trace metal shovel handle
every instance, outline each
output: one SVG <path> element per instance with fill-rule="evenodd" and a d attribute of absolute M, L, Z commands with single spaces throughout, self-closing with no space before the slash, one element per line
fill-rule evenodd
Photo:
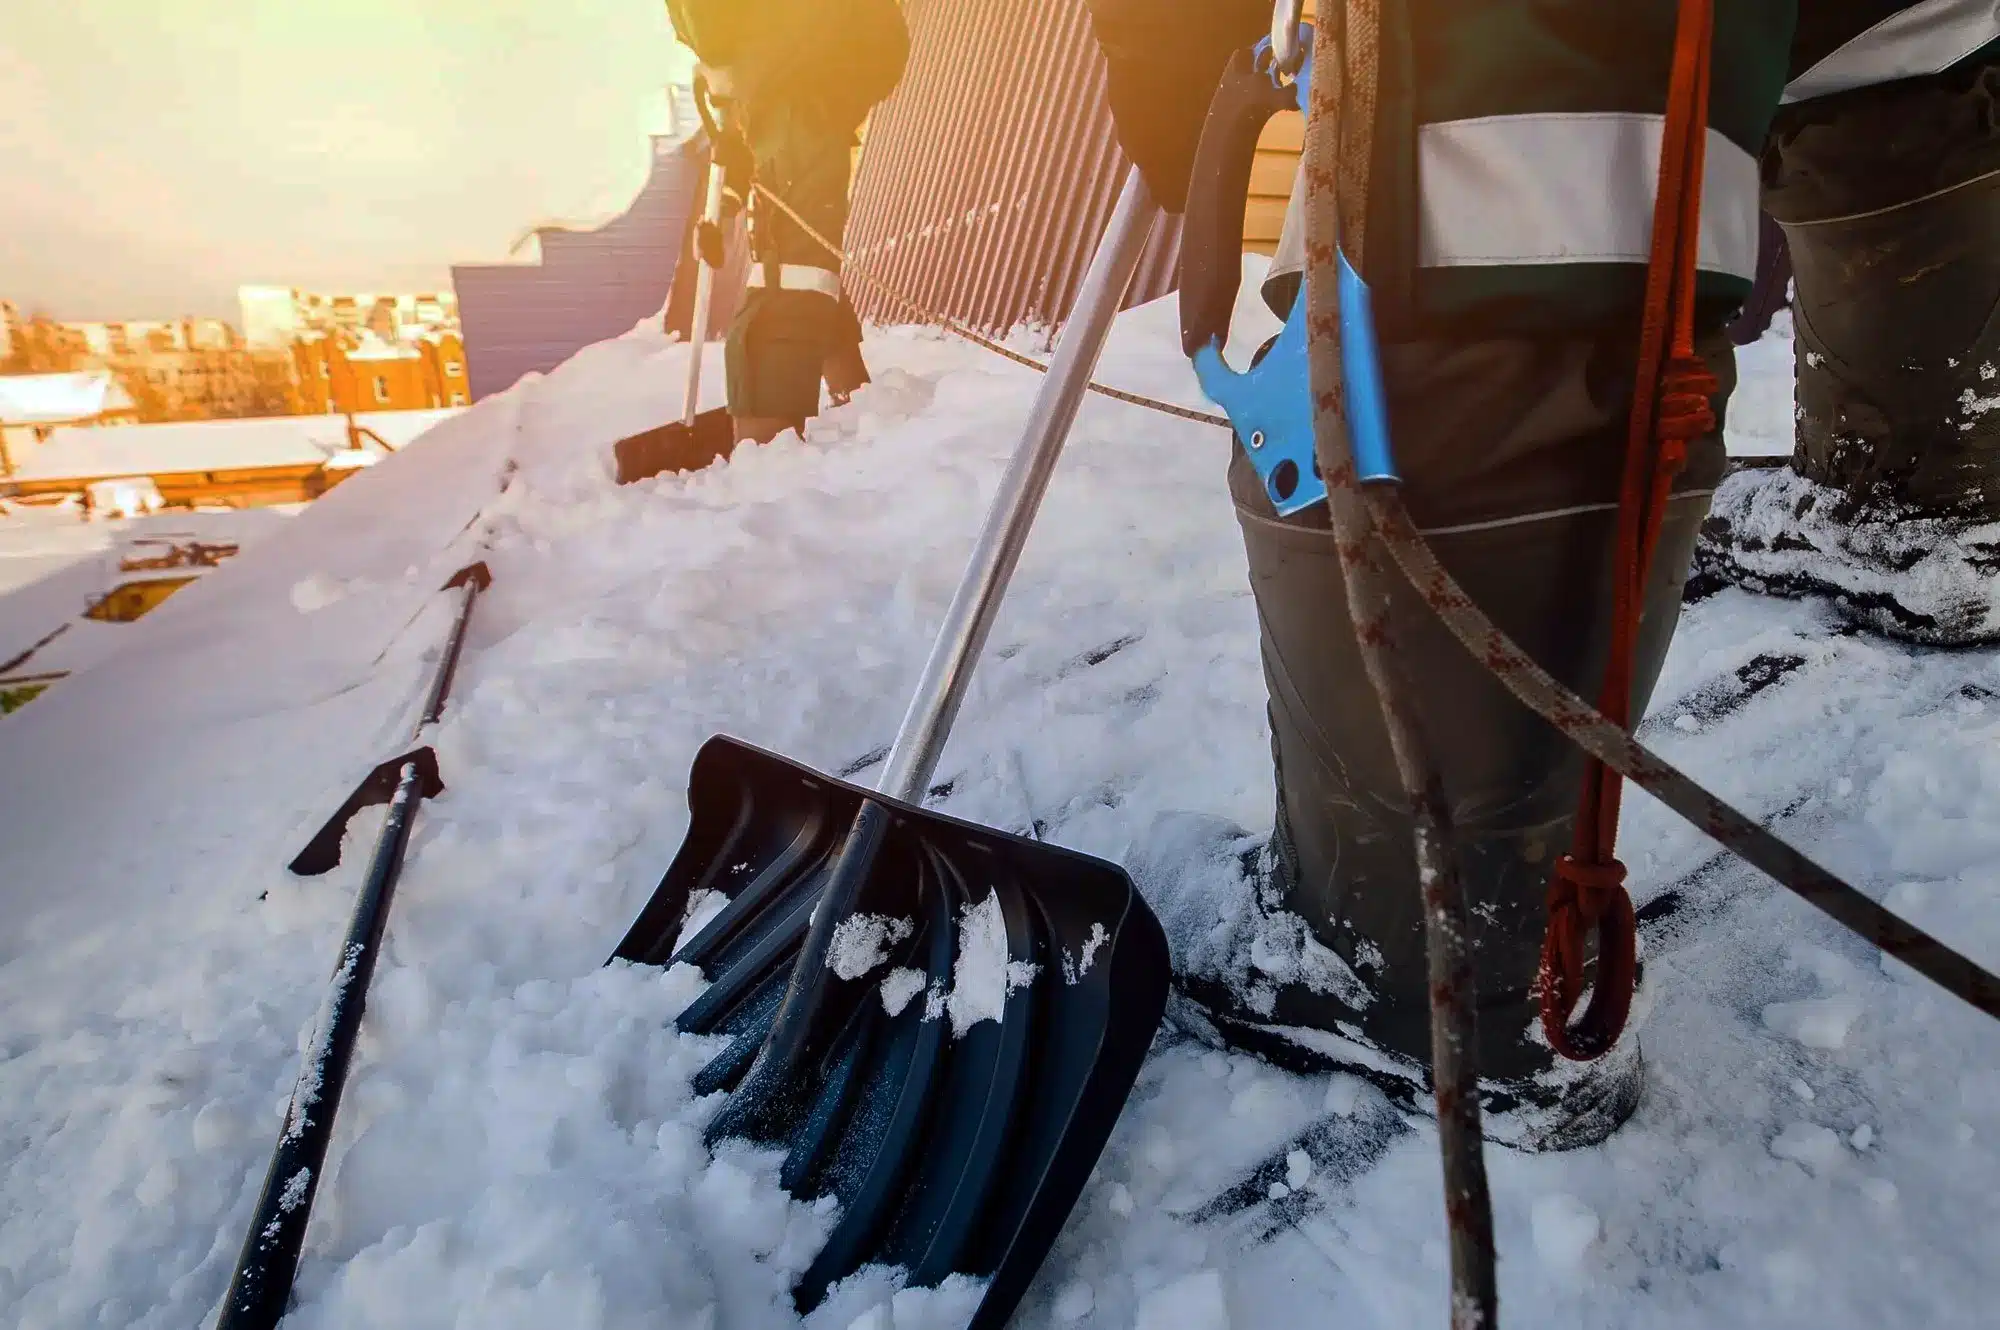
<path fill-rule="evenodd" d="M 921 802 L 1113 321 L 1143 252 L 1158 210 L 1136 169 L 1130 172 L 1027 420 L 1021 442 L 1005 473 L 885 765 L 878 792 L 905 803 Z M 796 1107 L 796 1075 L 814 1056 L 815 1016 L 822 1008 L 829 979 L 826 959 L 836 926 L 851 913 L 888 832 L 893 815 L 886 803 L 865 800 L 826 873 L 822 893 L 763 1048 L 728 1109 L 711 1122 L 709 1135 L 758 1134 L 760 1122 Z"/>
<path fill-rule="evenodd" d="M 715 271 L 704 261 L 698 232 L 694 252 L 696 267 L 696 285 L 688 337 L 690 351 L 681 417 L 681 424 L 693 428 L 698 410 L 699 392 L 714 291 Z M 724 131 L 710 108 L 710 99 L 705 81 L 698 79 L 695 88 L 696 104 L 710 141 L 710 157 L 700 225 L 704 227 L 719 226 L 725 191 L 725 171 L 721 163 L 721 137 Z"/>
<path fill-rule="evenodd" d="M 905 802 L 920 802 L 927 788 L 989 632 L 1116 314 L 1144 251 L 1158 210 L 1137 169 L 1130 170 L 1106 233 L 1096 251 L 1033 407 L 1020 445 L 1008 467 L 885 764 L 878 791 Z"/>
<path fill-rule="evenodd" d="M 704 353 L 712 305 L 715 276 L 714 270 L 701 258 L 701 244 L 695 244 L 696 286 L 689 328 L 690 350 L 681 417 L 682 424 L 692 427 L 697 414 Z M 724 190 L 724 168 L 712 161 L 709 167 L 701 225 L 719 225 Z"/>

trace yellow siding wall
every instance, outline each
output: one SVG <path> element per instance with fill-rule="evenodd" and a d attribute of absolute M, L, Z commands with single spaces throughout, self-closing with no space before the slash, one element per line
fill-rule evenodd
<path fill-rule="evenodd" d="M 1275 250 L 1303 143 L 1303 114 L 1291 110 L 1273 118 L 1260 141 L 1257 160 L 1253 170 L 1245 219 L 1245 250 L 1268 255 Z M 1304 16 L 1309 19 L 1315 14 L 1315 0 L 1305 0 Z"/>

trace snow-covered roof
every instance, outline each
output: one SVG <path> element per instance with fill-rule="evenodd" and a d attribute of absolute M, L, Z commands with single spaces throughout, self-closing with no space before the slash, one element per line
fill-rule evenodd
<path fill-rule="evenodd" d="M 8 1074 L 0 1079 L 0 1215 L 10 1214 L 0 1324 L 201 1324 L 213 1316 L 382 814 L 357 822 L 337 877 L 301 883 L 283 865 L 361 776 L 404 744 L 453 606 L 440 584 L 475 557 L 492 568 L 435 742 L 448 792 L 420 809 L 323 1190 L 292 1313 L 300 1324 L 646 1325 L 801 1330 L 787 1286 L 825 1241 L 830 1215 L 780 1193 L 774 1153 L 702 1140 L 716 1107 L 690 1081 L 721 1045 L 673 1031 L 702 975 L 605 961 L 683 840 L 692 754 L 719 730 L 836 772 L 891 738 L 1040 377 L 922 329 L 869 333 L 874 385 L 811 429 L 697 474 L 615 487 L 611 441 L 673 417 L 687 353 L 650 322 L 484 402 L 343 486 L 134 625 L 124 650 L 0 723 L 0 996 Z M 1646 798 L 1627 800 L 1623 847 L 1640 900 L 1682 902 L 1646 943 L 1648 1091 L 1632 1121 L 1602 1147 L 1551 1156 L 1488 1150 L 1510 1326 L 1979 1326 L 2000 1298 L 1991 1219 L 2000 1172 L 2000 1031 L 1739 864 Z M 1086 401 L 945 754 L 943 810 L 1126 862 L 1161 812 L 1198 809 L 1261 831 L 1273 817 L 1265 687 L 1220 430 Z M 1348 1123 L 1374 1121 L 1377 1091 L 1354 1076 L 1295 1076 L 1172 1030 L 1162 1039 L 1014 1325 L 1020 1330 L 1446 1325 L 1448 1275 L 1434 1126 L 1346 1150 Z M 2000 958 L 1998 669 L 1982 653 L 1922 652 L 1831 632 L 1825 607 L 1726 591 L 1687 609 L 1645 732 L 1667 757 L 1988 965 Z M 1122 315 L 1100 380 L 1200 406 L 1171 301 Z M 963 1326 L 966 1289 L 895 1294 L 887 1275 L 863 1273 L 812 1320 L 812 1330 Z M 1207 1223 L 1196 1212 L 1254 1176 L 1280 1202 Z M 722 399 L 720 344 L 707 347 L 706 404 Z"/>
<path fill-rule="evenodd" d="M 344 416 L 312 415 L 118 426 L 57 428 L 45 443 L 22 460 L 12 479 L 23 482 L 76 481 L 99 478 L 318 465 L 348 448 Z M 445 408 L 432 410 L 358 413 L 355 422 L 379 435 L 393 447 L 401 446 L 464 408 Z"/>
<path fill-rule="evenodd" d="M 10 507 L 0 515 L 0 664 L 13 659 L 66 623 L 71 626 L 11 673 L 74 671 L 95 663 L 132 638 L 128 625 L 102 625 L 78 618 L 91 600 L 117 585 L 146 575 L 120 569 L 127 555 L 157 554 L 164 545 L 190 542 L 231 543 L 246 550 L 278 529 L 304 508 L 303 504 L 251 509 L 161 513 L 125 521 L 81 521 L 73 509 Z"/>
<path fill-rule="evenodd" d="M 132 410 L 134 404 L 128 394 L 108 371 L 83 371 L 75 372 L 0 376 L 0 425 L 58 424 L 91 420 L 110 413 Z"/>
<path fill-rule="evenodd" d="M 366 362 L 416 359 L 421 355 L 413 346 L 397 343 L 391 343 L 371 335 L 363 339 L 360 345 L 346 352 L 347 359 L 352 362 Z"/>

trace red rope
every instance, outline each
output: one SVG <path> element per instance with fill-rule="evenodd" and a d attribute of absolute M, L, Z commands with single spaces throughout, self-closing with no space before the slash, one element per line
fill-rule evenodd
<path fill-rule="evenodd" d="M 1693 350 L 1693 312 L 1713 29 L 1713 0 L 1681 0 L 1660 160 L 1639 351 L 1618 520 L 1613 644 L 1597 706 L 1610 720 L 1629 729 L 1637 644 L 1647 582 L 1672 484 L 1685 462 L 1688 443 L 1715 429 L 1710 399 L 1719 384 Z M 1572 852 L 1558 860 L 1548 891 L 1549 920 L 1538 979 L 1545 1036 L 1560 1055 L 1575 1060 L 1593 1060 L 1616 1044 L 1629 1015 L 1637 969 L 1635 916 L 1616 848 L 1623 777 L 1593 758 L 1581 793 Z M 1588 1007 L 1572 1021 L 1582 995 L 1584 962 L 1593 931 L 1598 941 L 1594 991 Z"/>

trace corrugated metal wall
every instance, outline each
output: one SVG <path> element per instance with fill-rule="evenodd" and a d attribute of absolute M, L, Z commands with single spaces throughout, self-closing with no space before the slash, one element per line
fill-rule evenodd
<path fill-rule="evenodd" d="M 1029 320 L 1058 324 L 1067 313 L 1114 203 L 1126 167 L 1105 101 L 1103 65 L 1081 0 L 907 0 L 913 50 L 898 92 L 874 112 L 860 161 L 845 244 L 862 267 L 945 315 L 987 330 L 1003 330 Z M 1174 288 L 1179 238 L 1177 221 L 1157 230 L 1127 302 L 1151 300 Z M 864 319 L 906 323 L 916 316 L 857 281 L 848 287 Z"/>
<path fill-rule="evenodd" d="M 1304 121 L 1303 114 L 1293 111 L 1274 117 L 1261 138 L 1251 180 L 1244 229 L 1246 250 L 1268 255 L 1274 252 L 1282 230 L 1283 218 L 1302 152 Z M 1303 12 L 1306 19 L 1314 18 L 1314 0 L 1305 0 Z"/>

